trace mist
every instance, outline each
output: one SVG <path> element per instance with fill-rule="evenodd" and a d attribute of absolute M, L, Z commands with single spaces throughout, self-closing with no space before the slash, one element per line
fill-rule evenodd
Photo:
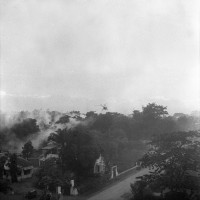
<path fill-rule="evenodd" d="M 56 1 L 52 0 L 48 1 L 33 0 L 22 2 L 18 0 L 1 1 L 2 8 L 1 17 L 1 89 L 1 110 L 8 111 L 42 109 L 57 110 L 61 112 L 76 109 L 85 112 L 99 109 L 95 106 L 103 102 L 109 106 L 110 111 L 128 114 L 134 105 L 138 109 L 149 102 L 155 101 L 168 106 L 170 113 L 180 112 L 189 113 L 193 110 L 198 110 L 200 101 L 199 90 L 199 66 L 198 1 L 176 0 L 156 0 L 152 1 L 146 0 L 122 1 L 124 0 L 110 1 L 106 0 L 98 1 Z"/>

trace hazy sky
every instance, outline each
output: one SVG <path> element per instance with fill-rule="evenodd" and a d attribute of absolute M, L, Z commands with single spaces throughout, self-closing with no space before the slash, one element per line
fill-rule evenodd
<path fill-rule="evenodd" d="M 154 102 L 167 106 L 170 113 L 177 112 L 190 112 L 199 108 L 200 96 L 199 87 L 200 83 L 199 60 L 199 31 L 198 0 L 63 0 L 0 0 L 1 4 L 0 20 L 1 24 L 1 66 L 0 70 L 1 80 L 0 91 L 1 102 L 0 106 L 2 110 L 31 110 L 35 108 L 39 108 L 64 111 L 77 110 L 84 112 L 91 110 L 100 110 L 99 104 L 107 104 L 109 110 L 126 113 L 131 113 L 133 109 L 138 109 L 150 102 Z"/>

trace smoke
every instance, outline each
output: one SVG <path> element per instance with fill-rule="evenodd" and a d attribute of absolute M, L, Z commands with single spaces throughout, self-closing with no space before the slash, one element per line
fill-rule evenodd
<path fill-rule="evenodd" d="M 90 123 L 91 123 L 93 119 L 91 117 L 87 119 L 82 118 L 83 116 L 83 115 L 72 112 L 70 113 L 60 114 L 56 116 L 54 121 L 53 122 L 51 121 L 49 122 L 50 126 L 48 126 L 48 129 L 44 129 L 40 131 L 40 132 L 35 135 L 30 136 L 29 139 L 30 140 L 31 140 L 34 147 L 35 148 L 37 149 L 44 140 L 47 140 L 51 133 L 56 133 L 60 128 L 60 130 L 67 129 L 73 129 L 79 125 L 86 126 Z M 67 116 L 69 117 L 69 121 L 68 121 L 65 123 L 56 123 L 61 119 L 59 118 Z"/>
<path fill-rule="evenodd" d="M 24 144 L 24 143 L 22 140 L 16 137 L 16 135 L 13 133 L 12 132 L 7 133 L 7 134 L 3 135 L 3 139 L 2 139 L 2 135 L 0 135 L 1 138 L 1 142 L 0 142 L 0 151 L 2 149 L 2 150 L 6 150 L 6 151 L 12 152 L 12 153 L 17 152 L 17 153 L 21 151 Z M 2 134 L 2 132 L 0 132 L 0 134 Z"/>
<path fill-rule="evenodd" d="M 47 140 L 51 133 L 56 133 L 57 130 L 62 129 L 60 130 L 67 129 L 72 129 L 79 125 L 86 126 L 93 120 L 91 118 L 85 119 L 85 115 L 84 115 L 77 111 L 74 111 L 66 113 L 62 113 L 55 111 L 45 110 L 47 111 L 41 110 L 33 110 L 32 112 L 26 111 L 17 112 L 13 113 L 0 113 L 1 126 L 0 127 L 0 146 L 3 150 L 7 150 L 17 152 L 21 152 L 23 145 L 29 140 L 31 140 L 34 147 L 37 149 L 44 140 Z M 38 131 L 28 133 L 28 135 L 24 135 L 20 133 L 20 135 L 13 131 L 14 127 L 19 126 L 21 127 L 27 120 L 35 120 L 36 124 L 39 128 Z M 33 127 L 28 127 L 31 131 Z M 24 131 L 24 126 L 21 131 Z M 28 125 L 33 126 L 34 124 Z"/>
<path fill-rule="evenodd" d="M 0 111 L 0 130 L 4 129 L 5 128 L 9 128 L 13 126 L 14 124 L 19 123 L 20 123 L 20 119 L 16 116 L 16 113 L 5 113 Z"/>
<path fill-rule="evenodd" d="M 12 151 L 17 152 L 21 152 L 23 144 L 26 142 L 33 139 L 34 146 L 36 146 L 37 147 L 40 140 L 47 138 L 50 133 L 50 132 L 55 131 L 51 129 L 51 124 L 61 116 L 61 114 L 62 113 L 39 110 L 33 110 L 32 112 L 24 111 L 19 112 L 7 113 L 0 112 L 0 149 Z"/>

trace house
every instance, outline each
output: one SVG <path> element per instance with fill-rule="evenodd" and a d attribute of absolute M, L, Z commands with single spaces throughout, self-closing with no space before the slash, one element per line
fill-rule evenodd
<path fill-rule="evenodd" d="M 31 164 L 31 166 L 32 164 L 34 168 L 38 168 L 39 166 L 39 159 L 42 153 L 42 150 L 40 149 L 34 149 L 32 154 L 31 157 L 28 158 L 28 159 Z"/>
<path fill-rule="evenodd" d="M 105 163 L 104 159 L 100 154 L 100 156 L 96 161 L 94 167 L 94 174 L 101 174 L 105 173 Z"/>
<path fill-rule="evenodd" d="M 52 154 L 59 154 L 59 152 L 61 148 L 61 146 L 55 142 L 53 141 L 49 141 L 47 145 L 45 147 L 41 148 L 43 155 Z"/>
<path fill-rule="evenodd" d="M 27 178 L 31 178 L 33 173 L 33 167 L 30 162 L 21 157 L 17 157 L 17 165 L 18 169 L 17 176 L 18 181 L 22 181 L 22 180 Z M 6 179 L 11 180 L 10 170 L 9 163 L 10 162 L 9 159 L 7 159 L 4 165 L 4 169 L 3 178 Z"/>
<path fill-rule="evenodd" d="M 52 158 L 57 159 L 59 158 L 59 154 L 61 147 L 60 145 L 53 141 L 50 141 L 45 147 L 41 148 L 42 152 L 42 154 L 39 158 L 39 166 L 43 166 L 43 165 L 48 159 Z"/>

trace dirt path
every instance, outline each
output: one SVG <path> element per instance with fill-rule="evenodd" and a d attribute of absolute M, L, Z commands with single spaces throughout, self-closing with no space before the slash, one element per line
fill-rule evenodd
<path fill-rule="evenodd" d="M 132 183 L 136 181 L 136 177 L 143 175 L 147 173 L 148 173 L 148 169 L 144 169 L 135 174 L 131 175 L 127 178 L 120 182 L 108 188 L 101 192 L 100 192 L 89 198 L 86 200 L 122 200 L 123 198 L 121 196 L 126 193 L 130 192 L 130 183 Z"/>

